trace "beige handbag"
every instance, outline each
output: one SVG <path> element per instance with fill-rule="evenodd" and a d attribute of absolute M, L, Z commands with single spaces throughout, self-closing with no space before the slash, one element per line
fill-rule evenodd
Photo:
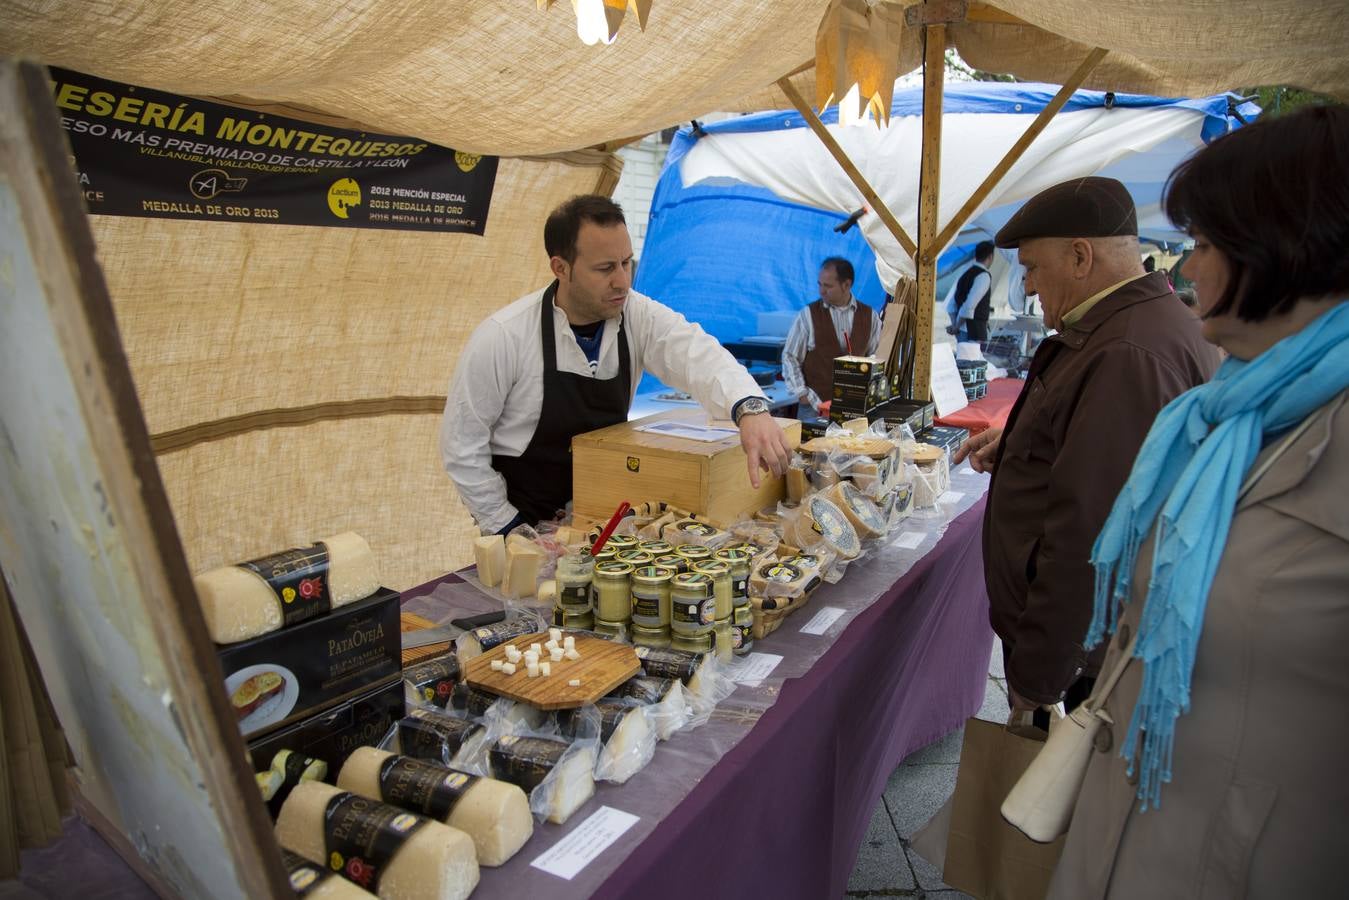
<path fill-rule="evenodd" d="M 1004 819 L 1034 841 L 1041 843 L 1051 842 L 1066 834 L 1090 762 L 1096 736 L 1103 724 L 1114 725 L 1113 721 L 1103 708 L 1107 698 L 1133 658 L 1137 637 L 1136 632 L 1107 680 L 1098 683 L 1091 696 L 1068 716 L 1052 724 L 1047 741 L 1002 803 L 1000 810 Z M 1314 416 L 1310 414 L 1248 475 L 1237 496 L 1238 503 L 1283 453 L 1309 426 Z"/>
<path fill-rule="evenodd" d="M 1032 840 L 1041 843 L 1053 842 L 1066 833 L 1089 765 L 1096 735 L 1102 724 L 1114 725 L 1113 720 L 1101 707 L 1132 659 L 1137 638 L 1136 634 L 1106 681 L 1100 683 L 1089 698 L 1069 715 L 1052 723 L 1047 741 L 1009 793 L 1000 808 L 1002 817 Z"/>

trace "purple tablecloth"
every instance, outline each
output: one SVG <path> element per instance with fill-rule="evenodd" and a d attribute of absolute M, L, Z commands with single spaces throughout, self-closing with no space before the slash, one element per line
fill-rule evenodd
<path fill-rule="evenodd" d="M 954 730 L 981 707 L 992 646 L 980 546 L 983 499 L 952 523 L 938 545 L 851 624 L 806 676 L 786 681 L 780 697 L 748 734 L 610 876 L 595 897 L 641 897 L 646 900 L 757 896 L 819 898 L 842 896 L 877 798 L 893 768 L 911 752 Z"/>

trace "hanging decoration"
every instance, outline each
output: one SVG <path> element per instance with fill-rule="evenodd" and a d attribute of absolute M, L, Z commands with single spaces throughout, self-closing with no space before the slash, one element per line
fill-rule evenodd
<path fill-rule="evenodd" d="M 875 0 L 832 0 L 817 30 L 815 79 L 818 107 L 822 113 L 832 102 L 839 104 L 839 123 L 845 125 L 859 123 L 869 118 L 881 127 L 888 123 L 894 83 L 898 76 L 901 37 L 904 26 L 904 7 Z"/>
<path fill-rule="evenodd" d="M 610 44 L 615 40 L 626 13 L 631 12 L 637 20 L 639 29 L 644 31 L 653 0 L 570 0 L 576 19 L 578 36 L 587 46 L 599 43 Z M 536 0 L 538 10 L 550 9 L 558 0 Z"/>

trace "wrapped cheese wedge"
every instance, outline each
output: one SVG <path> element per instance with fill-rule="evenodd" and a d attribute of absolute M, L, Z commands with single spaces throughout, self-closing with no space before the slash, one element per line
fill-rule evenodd
<path fill-rule="evenodd" d="M 856 530 L 842 510 L 822 493 L 809 496 L 802 506 L 801 514 L 794 524 L 794 532 L 783 536 L 803 549 L 813 547 L 822 542 L 843 559 L 855 559 L 861 551 L 861 544 Z"/>
<path fill-rule="evenodd" d="M 407 716 L 397 722 L 384 748 L 396 754 L 451 765 L 464 762 L 487 737 L 487 727 L 471 719 L 458 717 L 423 708 L 411 710 Z"/>
<path fill-rule="evenodd" d="M 282 808 L 274 830 L 281 846 L 306 858 L 322 858 L 346 877 L 385 900 L 462 900 L 470 895 L 480 879 L 474 842 L 465 832 L 442 823 L 312 780 L 296 786 Z"/>
<path fill-rule="evenodd" d="M 209 570 L 194 577 L 194 584 L 212 641 L 222 644 L 239 642 L 327 614 L 332 609 L 364 599 L 379 589 L 380 579 L 372 551 L 364 538 L 353 532 L 344 532 L 305 548 L 292 549 L 234 565 Z"/>
<path fill-rule="evenodd" d="M 451 697 L 450 707 L 474 718 L 487 718 L 490 714 L 493 719 L 499 719 L 504 725 L 534 728 L 541 724 L 545 716 L 543 712 L 524 703 L 520 703 L 480 689 L 461 682 L 455 687 Z"/>
<path fill-rule="evenodd" d="M 498 739 L 491 748 L 489 756 L 492 773 L 497 779 L 511 783 L 529 793 L 531 810 L 551 823 L 562 824 L 594 794 L 593 768 L 595 760 L 593 747 L 573 746 L 567 742 L 553 738 L 507 735 Z"/>
<path fill-rule="evenodd" d="M 690 692 L 698 693 L 701 687 L 701 675 L 711 656 L 669 648 L 658 648 L 639 646 L 634 650 L 645 673 L 649 677 L 679 679 Z"/>
<path fill-rule="evenodd" d="M 652 723 L 660 740 L 666 740 L 686 722 L 687 709 L 682 682 L 677 678 L 661 678 L 642 675 L 630 679 L 610 693 L 611 697 L 633 700 L 653 708 Z"/>
<path fill-rule="evenodd" d="M 408 810 L 444 823 L 467 833 L 473 840 L 479 866 L 498 866 L 509 860 L 532 835 L 533 821 L 525 793 L 516 785 L 463 773 L 437 763 L 400 756 L 371 747 L 359 747 L 346 761 L 337 779 L 340 788 Z"/>
<path fill-rule="evenodd" d="M 320 864 L 282 847 L 281 854 L 288 875 L 291 888 L 305 900 L 371 900 L 373 895 Z"/>
<path fill-rule="evenodd" d="M 594 774 L 596 780 L 623 783 L 647 765 L 654 754 L 657 738 L 646 709 L 635 701 L 609 697 L 598 700 L 594 705 L 600 717 L 600 732 L 601 748 L 598 754 Z M 577 710 L 561 710 L 557 716 L 560 731 L 564 737 L 573 738 L 577 736 L 571 727 Z"/>

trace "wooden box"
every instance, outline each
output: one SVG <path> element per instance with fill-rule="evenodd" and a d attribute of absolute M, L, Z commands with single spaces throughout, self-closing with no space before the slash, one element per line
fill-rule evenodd
<path fill-rule="evenodd" d="M 746 458 L 737 433 L 715 443 L 637 430 L 642 426 L 658 422 L 677 422 L 706 426 L 707 414 L 699 408 L 662 413 L 579 435 L 572 439 L 574 518 L 578 521 L 606 521 L 621 502 L 667 501 L 677 507 L 705 515 L 714 525 L 727 526 L 785 498 L 785 480 L 762 471 L 759 489 L 753 489 L 748 478 Z M 793 448 L 800 444 L 801 426 L 795 419 L 773 419 L 786 433 L 788 445 Z M 718 426 L 733 428 L 728 421 Z"/>

